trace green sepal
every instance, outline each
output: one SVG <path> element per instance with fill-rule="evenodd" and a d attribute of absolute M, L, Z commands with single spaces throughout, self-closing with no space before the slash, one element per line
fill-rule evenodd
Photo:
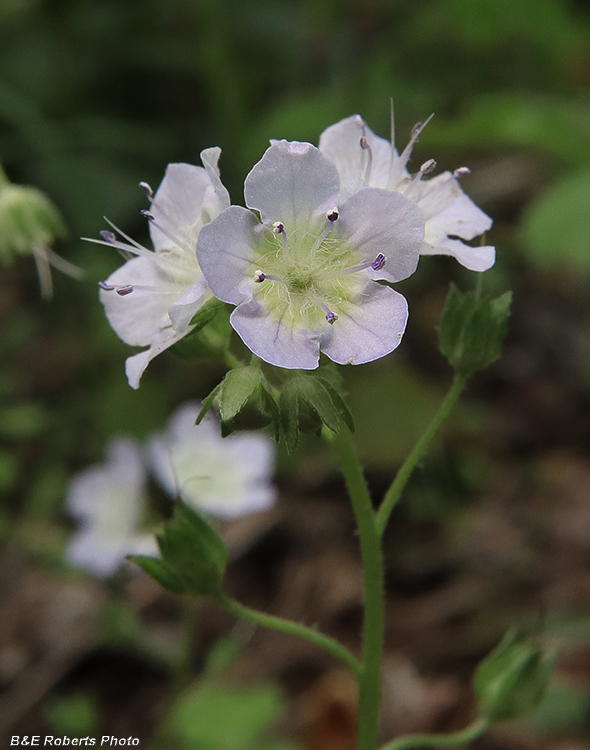
<path fill-rule="evenodd" d="M 161 559 L 140 555 L 128 557 L 163 586 L 174 593 L 203 595 L 218 597 L 222 590 L 222 583 L 228 559 L 228 552 L 222 540 L 202 517 L 182 502 L 177 502 L 172 520 L 161 534 L 156 536 L 161 555 Z"/>
<path fill-rule="evenodd" d="M 279 400 L 280 422 L 280 429 L 281 437 L 289 453 L 293 452 L 297 445 L 299 437 L 299 400 L 298 391 L 294 380 L 288 380 L 281 389 Z"/>
<path fill-rule="evenodd" d="M 280 404 L 282 435 L 288 450 L 292 451 L 297 444 L 299 432 L 319 434 L 323 424 L 334 432 L 338 432 L 345 426 L 353 432 L 354 422 L 351 414 L 343 399 L 331 382 L 331 377 L 325 378 L 318 374 L 297 374 L 290 377 L 281 389 Z"/>
<path fill-rule="evenodd" d="M 219 300 L 215 298 L 212 298 L 197 311 L 190 322 L 190 326 L 194 326 L 192 333 L 195 333 L 199 331 L 212 321 L 218 312 L 223 303 Z"/>
<path fill-rule="evenodd" d="M 503 720 L 522 716 L 534 709 L 542 700 L 545 695 L 557 652 L 553 652 L 546 655 L 530 635 L 514 629 L 509 631 L 500 643 L 479 666 L 474 676 L 473 685 L 479 699 L 482 713 L 491 720 Z"/>
<path fill-rule="evenodd" d="M 478 370 L 486 368 L 498 358 L 505 334 L 511 306 L 512 293 L 508 292 L 494 299 L 481 298 L 474 292 L 460 292 L 455 285 L 451 285 L 441 319 L 439 330 L 439 349 L 458 373 L 466 377 Z"/>
<path fill-rule="evenodd" d="M 220 394 L 219 403 L 220 414 L 222 421 L 229 422 L 241 411 L 257 389 L 261 386 L 263 375 L 260 368 L 256 364 L 235 369 L 229 371 L 222 382 L 222 386 Z"/>
<path fill-rule="evenodd" d="M 199 425 L 207 413 L 212 407 L 216 398 L 222 387 L 222 383 L 219 383 L 209 394 L 202 403 L 202 406 L 196 420 L 196 425 Z"/>

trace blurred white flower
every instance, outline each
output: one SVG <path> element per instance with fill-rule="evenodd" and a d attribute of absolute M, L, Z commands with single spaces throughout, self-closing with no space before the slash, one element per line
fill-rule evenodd
<path fill-rule="evenodd" d="M 155 196 L 147 183 L 141 183 L 151 202 L 150 210 L 142 212 L 148 220 L 154 252 L 140 245 L 113 226 L 127 242 L 120 241 L 116 233 L 106 229 L 101 232 L 102 240 L 83 238 L 97 243 L 113 246 L 124 252 L 130 259 L 100 284 L 100 297 L 110 324 L 124 342 L 133 346 L 148 346 L 146 350 L 127 358 L 126 372 L 130 386 L 138 389 L 141 376 L 152 359 L 192 330 L 190 322 L 195 314 L 212 296 L 196 257 L 196 241 L 202 227 L 221 213 L 230 203 L 229 194 L 221 182 L 218 167 L 220 148 L 214 147 L 201 152 L 203 167 L 183 163 L 169 164 Z"/>
<path fill-rule="evenodd" d="M 66 507 L 72 517 L 81 522 L 78 530 L 74 533 L 66 550 L 66 557 L 71 564 L 87 571 L 98 577 L 107 577 L 116 571 L 125 561 L 125 556 L 129 554 L 143 554 L 158 555 L 154 536 L 138 533 L 145 502 L 145 473 L 139 448 L 132 440 L 120 438 L 111 442 L 106 463 L 89 467 L 75 475 L 69 485 L 66 501 Z"/>
<path fill-rule="evenodd" d="M 201 406 L 193 401 L 181 406 L 170 419 L 166 432 L 153 438 L 149 445 L 149 456 L 152 469 L 163 487 L 172 497 L 179 498 L 198 511 L 202 511 L 219 518 L 233 518 L 270 508 L 276 500 L 277 492 L 271 481 L 274 465 L 274 447 L 270 438 L 264 434 L 238 433 L 222 438 L 217 420 L 210 412 L 197 427 L 195 423 Z"/>

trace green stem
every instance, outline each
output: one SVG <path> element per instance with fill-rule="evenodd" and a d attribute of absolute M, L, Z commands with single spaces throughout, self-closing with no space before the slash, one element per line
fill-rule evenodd
<path fill-rule="evenodd" d="M 361 465 L 354 452 L 349 431 L 344 427 L 336 436 L 334 442 L 338 451 L 342 469 L 357 521 L 363 566 L 364 590 L 363 660 L 361 670 L 358 674 L 359 694 L 358 739 L 358 750 L 375 750 L 377 746 L 381 697 L 381 677 L 384 640 L 384 612 L 385 608 L 384 571 L 380 537 L 376 525 L 370 496 Z"/>
<path fill-rule="evenodd" d="M 223 593 L 218 601 L 227 611 L 240 618 L 261 626 L 277 630 L 283 633 L 300 637 L 324 649 L 343 662 L 356 674 L 360 673 L 361 666 L 360 661 L 345 647 L 336 640 L 305 625 L 261 612 L 245 606 Z"/>
<path fill-rule="evenodd" d="M 233 369 L 237 369 L 243 367 L 244 363 L 237 357 L 230 352 L 226 351 L 223 356 L 224 363 L 228 368 Z"/>
<path fill-rule="evenodd" d="M 412 472 L 429 447 L 436 433 L 449 415 L 465 386 L 467 377 L 463 375 L 456 373 L 452 384 L 445 398 L 428 426 L 397 473 L 395 478 L 385 496 L 376 516 L 376 524 L 379 535 L 382 535 L 387 525 L 390 515 L 399 499 Z"/>
<path fill-rule="evenodd" d="M 488 718 L 480 718 L 464 729 L 450 734 L 419 734 L 402 736 L 383 746 L 380 750 L 407 750 L 410 748 L 430 748 L 447 747 L 455 745 L 463 745 L 474 740 L 483 734 L 489 726 L 490 722 Z"/>

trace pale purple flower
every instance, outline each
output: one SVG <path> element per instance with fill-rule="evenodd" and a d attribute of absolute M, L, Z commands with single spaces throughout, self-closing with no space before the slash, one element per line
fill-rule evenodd
<path fill-rule="evenodd" d="M 233 518 L 268 509 L 275 503 L 277 492 L 271 481 L 275 462 L 273 442 L 266 434 L 239 432 L 222 439 L 219 424 L 210 411 L 199 425 L 195 424 L 201 406 L 193 401 L 181 406 L 171 418 L 166 431 L 151 440 L 148 447 L 148 456 L 153 472 L 164 488 L 172 497 L 181 499 L 195 510 L 202 511 L 219 518 Z"/>
<path fill-rule="evenodd" d="M 196 256 L 196 241 L 202 227 L 218 215 L 230 204 L 229 195 L 219 178 L 218 163 L 220 148 L 210 148 L 200 153 L 204 168 L 182 163 L 168 165 L 164 178 L 154 196 L 148 184 L 142 183 L 151 201 L 151 209 L 143 213 L 148 219 L 154 251 L 148 250 L 117 230 L 128 242 L 121 242 L 115 233 L 108 231 L 101 232 L 103 239 L 91 241 L 112 246 L 136 256 L 129 260 L 100 285 L 100 297 L 110 324 L 124 342 L 133 346 L 147 346 L 146 350 L 127 359 L 126 371 L 130 386 L 136 388 L 145 369 L 152 359 L 192 330 L 190 322 L 194 315 L 212 295 L 200 269 Z"/>
<path fill-rule="evenodd" d="M 452 173 L 448 171 L 426 180 L 421 179 L 435 169 L 437 163 L 431 159 L 424 163 L 415 175 L 410 175 L 406 168 L 414 145 L 428 121 L 416 124 L 410 141 L 400 155 L 397 151 L 392 137 L 392 143 L 375 135 L 359 115 L 353 115 L 327 128 L 320 137 L 319 149 L 336 165 L 342 182 L 340 198 L 344 199 L 369 186 L 397 192 L 416 203 L 423 213 L 425 222 L 425 237 L 419 253 L 426 255 L 452 255 L 466 268 L 476 271 L 485 271 L 495 263 L 495 248 L 491 246 L 469 246 L 461 240 L 471 240 L 488 230 L 493 222 L 461 189 L 458 179 L 470 171 L 466 168 L 459 168 Z"/>
<path fill-rule="evenodd" d="M 145 505 L 145 474 L 139 448 L 132 440 L 120 438 L 113 441 L 109 448 L 107 461 L 103 464 L 89 467 L 76 474 L 71 481 L 67 492 L 66 507 L 71 516 L 81 523 L 71 538 L 66 550 L 66 557 L 71 564 L 87 571 L 98 577 L 107 577 L 116 571 L 125 561 L 125 556 L 129 554 L 157 554 L 157 547 L 154 536 L 140 533 L 139 529 Z"/>
<path fill-rule="evenodd" d="M 245 204 L 260 213 L 260 218 L 248 209 L 232 205 L 201 231 L 197 245 L 198 260 L 215 297 L 237 306 L 229 321 L 254 354 L 271 364 L 292 369 L 316 369 L 320 350 L 337 363 L 361 364 L 386 355 L 399 345 L 407 320 L 407 302 L 401 294 L 375 280 L 397 282 L 414 273 L 424 235 L 424 219 L 415 203 L 398 194 L 376 188 L 363 189 L 339 204 L 340 180 L 335 166 L 311 144 L 282 141 L 273 143 L 245 179 Z"/>

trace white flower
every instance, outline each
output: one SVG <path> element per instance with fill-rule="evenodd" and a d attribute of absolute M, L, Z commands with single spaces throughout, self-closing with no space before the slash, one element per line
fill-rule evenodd
<path fill-rule="evenodd" d="M 182 163 L 168 165 L 164 178 L 152 199 L 151 187 L 141 183 L 151 200 L 151 210 L 143 213 L 149 220 L 150 233 L 155 252 L 141 246 L 117 230 L 129 243 L 120 242 L 114 232 L 102 231 L 103 240 L 91 241 L 113 246 L 137 256 L 128 261 L 100 285 L 100 297 L 110 324 L 124 342 L 133 346 L 148 346 L 146 350 L 127 359 L 126 371 L 130 386 L 136 389 L 146 367 L 154 357 L 178 341 L 192 329 L 190 322 L 195 313 L 212 295 L 202 274 L 196 256 L 196 242 L 201 228 L 230 204 L 228 192 L 220 181 L 218 166 L 220 148 L 209 148 L 200 153 L 204 168 Z"/>
<path fill-rule="evenodd" d="M 361 364 L 388 354 L 399 345 L 407 320 L 407 302 L 401 294 L 375 280 L 398 282 L 415 271 L 424 234 L 424 219 L 416 204 L 396 193 L 370 188 L 357 192 L 339 205 L 340 180 L 334 164 L 309 143 L 280 141 L 273 143 L 245 180 L 245 205 L 260 212 L 261 222 L 252 211 L 233 205 L 202 230 L 197 245 L 197 255 L 204 274 L 216 298 L 237 305 L 229 321 L 248 347 L 265 362 L 291 369 L 316 369 L 320 350 L 337 363 Z"/>
<path fill-rule="evenodd" d="M 154 537 L 138 532 L 145 501 L 145 474 L 139 449 L 133 441 L 121 438 L 113 441 L 109 447 L 107 463 L 89 467 L 75 475 L 69 485 L 66 501 L 66 506 L 71 516 L 80 521 L 80 527 L 73 535 L 66 550 L 66 556 L 70 563 L 100 577 L 110 576 L 124 561 L 127 554 L 157 554 L 157 547 Z"/>
<path fill-rule="evenodd" d="M 462 191 L 457 178 L 470 171 L 463 167 L 452 173 L 448 171 L 425 181 L 421 178 L 437 167 L 434 160 L 426 161 L 412 178 L 406 168 L 414 145 L 427 123 L 419 123 L 413 130 L 411 140 L 400 155 L 393 144 L 375 135 L 359 115 L 354 115 L 327 128 L 320 137 L 319 149 L 335 164 L 341 179 L 341 200 L 368 186 L 382 188 L 400 193 L 417 204 L 423 212 L 425 223 L 425 238 L 419 253 L 426 255 L 452 255 L 466 268 L 476 271 L 485 271 L 495 263 L 495 248 L 491 246 L 471 247 L 460 240 L 471 240 L 489 229 L 493 221 Z"/>
<path fill-rule="evenodd" d="M 165 433 L 153 438 L 149 445 L 149 457 L 154 473 L 164 488 L 172 497 L 179 498 L 198 511 L 203 511 L 218 518 L 233 518 L 270 508 L 276 500 L 276 488 L 270 483 L 274 465 L 274 449 L 271 439 L 263 434 L 237 433 L 222 439 L 219 426 L 210 412 L 198 426 L 194 424 L 201 406 L 196 403 L 186 403 L 178 409 L 172 417 Z"/>

